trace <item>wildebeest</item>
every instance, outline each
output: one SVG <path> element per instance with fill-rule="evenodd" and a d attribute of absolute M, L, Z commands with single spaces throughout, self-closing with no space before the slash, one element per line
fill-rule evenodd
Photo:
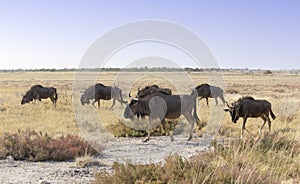
<path fill-rule="evenodd" d="M 198 85 L 195 89 L 197 90 L 195 91 L 194 89 L 191 95 L 193 96 L 197 95 L 196 96 L 200 97 L 199 100 L 199 102 L 202 98 L 206 98 L 207 107 L 208 105 L 209 107 L 208 98 L 215 98 L 216 106 L 218 103 L 218 102 L 217 98 L 219 97 L 222 101 L 225 106 L 225 102 L 226 102 L 223 95 L 223 91 L 220 87 L 212 86 L 208 84 L 204 83 L 205 84 Z M 196 95 L 195 93 L 196 91 Z"/>
<path fill-rule="evenodd" d="M 23 97 L 21 103 L 22 105 L 26 103 L 29 103 L 30 101 L 37 100 L 41 101 L 41 99 L 43 99 L 50 98 L 54 106 L 56 106 L 56 103 L 58 99 L 57 92 L 56 88 L 52 87 L 44 87 L 41 85 L 33 85 L 26 93 Z"/>
<path fill-rule="evenodd" d="M 149 116 L 148 129 L 148 137 L 143 141 L 148 141 L 150 138 L 150 126 L 153 125 L 154 120 L 157 119 L 165 125 L 165 118 L 170 119 L 176 119 L 183 115 L 187 120 L 190 124 L 191 127 L 188 140 L 192 139 L 193 128 L 194 130 L 194 124 L 199 122 L 199 119 L 197 115 L 196 106 L 196 99 L 190 95 L 168 95 L 164 93 L 159 91 L 159 92 L 154 93 L 139 99 L 132 99 L 126 107 L 124 113 L 124 118 L 133 120 L 134 116 L 140 117 L 144 118 L 145 116 Z M 171 141 L 174 139 L 170 133 L 170 135 Z"/>
<path fill-rule="evenodd" d="M 100 99 L 105 100 L 109 100 L 113 99 L 113 103 L 111 107 L 112 108 L 115 104 L 115 102 L 116 100 L 120 102 L 121 104 L 122 105 L 127 103 L 127 101 L 124 101 L 122 95 L 122 90 L 119 88 L 115 86 L 106 86 L 100 83 L 90 86 L 90 87 L 84 91 L 81 97 L 81 103 L 82 105 L 91 103 L 90 102 L 90 100 L 94 99 L 93 103 L 91 104 L 95 107 L 94 103 L 98 102 L 98 108 L 100 108 Z"/>
<path fill-rule="evenodd" d="M 247 96 L 237 100 L 237 101 L 232 104 L 232 106 L 226 105 L 230 108 L 228 109 L 224 109 L 225 111 L 229 111 L 232 119 L 232 122 L 236 123 L 240 116 L 241 117 L 243 118 L 242 130 L 241 134 L 241 138 L 243 137 L 243 133 L 245 129 L 246 129 L 246 131 L 250 133 L 250 131 L 248 131 L 245 127 L 246 122 L 248 117 L 254 118 L 258 118 L 258 117 L 262 118 L 264 122 L 262 126 L 259 131 L 261 131 L 267 121 L 268 121 L 269 128 L 269 132 L 271 129 L 271 121 L 269 117 L 269 114 L 271 114 L 272 119 L 275 119 L 276 117 L 272 111 L 271 107 L 271 103 L 266 100 L 256 100 L 252 97 L 251 96 Z"/>

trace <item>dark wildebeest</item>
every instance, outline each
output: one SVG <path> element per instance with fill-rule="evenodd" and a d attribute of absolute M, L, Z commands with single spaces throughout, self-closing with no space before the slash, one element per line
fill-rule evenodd
<path fill-rule="evenodd" d="M 245 130 L 251 134 L 251 132 L 246 129 L 245 126 L 248 117 L 254 118 L 258 118 L 258 117 L 262 118 L 264 122 L 262 126 L 259 131 L 260 133 L 266 122 L 267 121 L 268 121 L 269 128 L 269 132 L 271 129 L 271 121 L 269 117 L 269 113 L 274 120 L 276 117 L 272 111 L 271 107 L 271 103 L 266 100 L 255 100 L 253 97 L 247 96 L 242 98 L 232 104 L 232 106 L 226 105 L 230 108 L 228 109 L 224 109 L 225 111 L 229 111 L 232 119 L 232 122 L 236 123 L 240 116 L 241 117 L 243 118 L 242 130 L 241 135 L 241 139 L 243 136 L 244 129 Z"/>
<path fill-rule="evenodd" d="M 100 99 L 105 100 L 109 100 L 113 99 L 113 103 L 111 107 L 112 108 L 115 104 L 115 102 L 116 100 L 120 102 L 121 104 L 122 105 L 127 103 L 127 101 L 124 101 L 122 95 L 122 90 L 119 88 L 115 86 L 106 86 L 102 84 L 99 83 L 89 87 L 89 88 L 84 91 L 81 97 L 81 103 L 82 105 L 91 103 L 90 102 L 90 100 L 94 99 L 93 103 L 91 104 L 95 107 L 94 103 L 98 102 L 98 107 L 100 110 Z"/>
<path fill-rule="evenodd" d="M 145 116 L 149 116 L 148 129 L 148 136 L 144 141 L 150 140 L 150 126 L 153 125 L 154 120 L 157 119 L 165 125 L 165 118 L 170 119 L 176 119 L 183 115 L 187 120 L 190 124 L 191 127 L 188 140 L 192 139 L 192 135 L 195 123 L 198 123 L 199 117 L 198 119 L 196 108 L 196 99 L 190 95 L 168 95 L 160 91 L 149 95 L 144 97 L 140 99 L 132 99 L 126 107 L 124 113 L 124 118 L 133 120 L 134 116 L 140 117 L 144 118 Z M 174 139 L 170 133 L 170 135 L 171 141 Z"/>
<path fill-rule="evenodd" d="M 44 87 L 41 85 L 35 85 L 31 87 L 29 91 L 27 91 L 25 95 L 23 97 L 21 103 L 22 105 L 26 103 L 29 103 L 30 101 L 37 100 L 41 101 L 41 99 L 43 99 L 50 98 L 54 106 L 56 106 L 56 103 L 58 99 L 57 92 L 56 88 L 52 87 Z"/>
<path fill-rule="evenodd" d="M 198 85 L 195 89 L 197 90 L 195 91 L 194 89 L 191 95 L 193 96 L 197 95 L 196 96 L 200 97 L 199 100 L 199 102 L 202 98 L 206 98 L 207 107 L 208 105 L 209 107 L 208 98 L 215 98 L 216 106 L 218 103 L 218 102 L 217 98 L 219 97 L 222 101 L 225 106 L 225 102 L 226 102 L 223 95 L 223 90 L 219 87 L 214 86 L 210 86 L 210 85 L 205 83 L 205 84 Z"/>
<path fill-rule="evenodd" d="M 167 88 L 160 88 L 158 85 L 154 84 L 153 85 L 144 87 L 143 89 L 138 88 L 138 91 L 136 97 L 138 99 L 148 98 L 146 97 L 148 96 L 155 93 L 160 92 L 167 95 L 172 95 L 172 93 L 171 89 Z M 170 135 L 172 141 L 172 136 L 169 131 L 170 130 L 166 128 L 166 124 L 167 125 L 165 120 L 164 118 L 161 122 L 162 127 L 165 132 Z M 144 118 L 144 115 L 141 115 L 141 118 Z M 131 97 L 130 93 L 129 92 L 129 97 Z"/>

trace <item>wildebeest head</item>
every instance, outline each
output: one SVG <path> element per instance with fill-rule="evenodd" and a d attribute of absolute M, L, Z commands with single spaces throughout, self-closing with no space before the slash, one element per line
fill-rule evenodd
<path fill-rule="evenodd" d="M 192 91 L 191 96 L 196 97 L 198 97 L 198 93 L 197 89 L 192 89 Z"/>
<path fill-rule="evenodd" d="M 240 106 L 239 103 L 233 103 L 232 106 L 229 106 L 227 102 L 226 103 L 228 107 L 228 109 L 224 109 L 225 112 L 229 112 L 231 116 L 231 119 L 233 123 L 237 123 L 237 121 L 239 118 L 239 110 Z"/>
<path fill-rule="evenodd" d="M 83 93 L 80 100 L 82 105 L 87 104 L 91 103 L 90 102 L 85 93 L 84 91 Z"/>
<path fill-rule="evenodd" d="M 21 105 L 25 104 L 26 103 L 30 103 L 28 102 L 33 101 L 33 97 L 31 92 L 30 91 L 26 93 L 23 97 L 21 101 Z"/>
<path fill-rule="evenodd" d="M 124 118 L 133 120 L 134 116 L 140 117 L 143 118 L 148 114 L 147 111 L 147 107 L 145 102 L 141 100 L 133 99 L 126 105 L 126 107 L 124 113 Z"/>
<path fill-rule="evenodd" d="M 133 99 L 130 101 L 131 102 L 127 104 L 124 112 L 124 118 L 133 120 L 134 116 L 137 111 L 138 107 L 137 108 L 138 104 L 138 100 Z"/>

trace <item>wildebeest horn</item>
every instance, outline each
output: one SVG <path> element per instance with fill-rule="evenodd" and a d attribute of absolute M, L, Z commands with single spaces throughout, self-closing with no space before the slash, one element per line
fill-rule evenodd
<path fill-rule="evenodd" d="M 81 90 L 80 93 L 82 94 L 86 91 L 83 90 Z"/>
<path fill-rule="evenodd" d="M 128 95 L 131 99 L 131 93 L 130 90 Z"/>
<path fill-rule="evenodd" d="M 230 107 L 227 101 L 225 101 L 226 105 L 230 108 L 233 108 L 231 107 Z"/>

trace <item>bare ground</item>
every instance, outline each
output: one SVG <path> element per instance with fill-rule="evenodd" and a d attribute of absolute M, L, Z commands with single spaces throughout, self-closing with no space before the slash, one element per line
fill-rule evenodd
<path fill-rule="evenodd" d="M 199 138 L 195 138 L 191 141 L 186 141 L 187 137 L 182 135 L 174 135 L 175 141 L 171 142 L 170 141 L 169 137 L 164 136 L 156 137 L 151 137 L 150 142 L 145 143 L 141 141 L 145 138 L 119 138 L 109 142 L 103 152 L 95 158 L 92 164 L 84 168 L 76 168 L 76 161 L 62 162 L 29 162 L 23 161 L 1 160 L 0 163 L 0 183 L 91 183 L 94 179 L 94 173 L 106 171 L 113 172 L 111 168 L 112 163 L 116 161 L 121 162 L 125 162 L 129 160 L 133 163 L 138 164 L 163 163 L 166 157 L 173 154 L 178 154 L 185 158 L 189 158 L 199 152 L 204 151 L 208 148 L 208 141 Z"/>

